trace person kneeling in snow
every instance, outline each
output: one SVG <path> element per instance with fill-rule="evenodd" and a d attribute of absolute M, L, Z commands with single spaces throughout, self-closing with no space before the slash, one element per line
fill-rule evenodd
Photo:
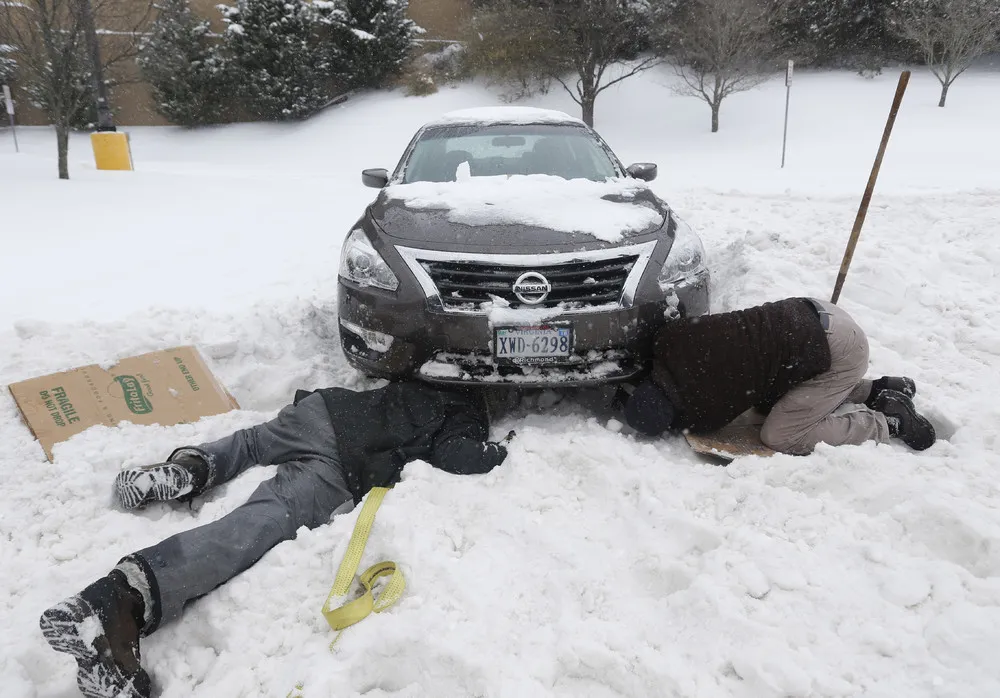
<path fill-rule="evenodd" d="M 923 450 L 935 443 L 935 430 L 926 418 L 918 414 L 911 399 L 917 390 L 912 378 L 885 376 L 875 380 L 862 380 L 868 366 L 869 348 L 865 333 L 847 313 L 835 305 L 814 299 L 792 298 L 734 312 L 671 321 L 659 330 L 654 342 L 652 375 L 637 386 L 625 404 L 626 422 L 644 435 L 657 435 L 669 429 L 709 432 L 723 427 L 750 408 L 770 410 L 760 432 L 762 442 L 773 450 L 791 454 L 809 454 L 820 441 L 831 445 L 858 444 L 870 440 L 885 442 L 896 436 L 913 449 Z M 858 405 L 851 410 L 837 410 L 844 402 Z"/>
<path fill-rule="evenodd" d="M 78 661 L 78 687 L 87 698 L 145 698 L 151 694 L 150 677 L 140 665 L 139 639 L 179 616 L 187 601 L 200 597 L 255 564 L 265 553 L 280 542 L 294 538 L 299 526 L 313 528 L 328 522 L 332 516 L 351 511 L 372 487 L 392 485 L 407 462 L 422 459 L 445 471 L 458 474 L 487 473 L 504 461 L 512 431 L 501 443 L 487 442 L 489 419 L 483 394 L 440 389 L 414 382 L 398 382 L 365 393 L 336 388 L 297 393 L 294 404 L 283 408 L 275 419 L 208 444 L 177 449 L 164 464 L 124 468 L 115 479 L 115 496 L 125 508 L 134 509 L 151 501 L 186 500 L 226 482 L 252 466 L 278 464 L 276 476 L 260 485 L 246 503 L 214 522 L 181 533 L 123 558 L 113 570 L 74 596 L 44 611 L 39 622 L 45 638 L 55 650 L 71 654 Z"/>

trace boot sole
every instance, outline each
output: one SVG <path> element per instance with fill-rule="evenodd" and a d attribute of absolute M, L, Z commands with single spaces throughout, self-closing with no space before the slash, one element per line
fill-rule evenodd
<path fill-rule="evenodd" d="M 914 450 L 921 451 L 930 448 L 936 441 L 936 432 L 929 420 L 917 412 L 910 398 L 901 392 L 888 389 L 881 392 L 877 401 L 881 411 L 888 416 L 895 416 L 901 419 L 908 420 L 915 426 L 920 428 L 919 433 L 909 433 L 898 437 L 908 446 Z M 893 393 L 900 394 L 901 398 L 893 397 Z"/>
<path fill-rule="evenodd" d="M 914 422 L 922 426 L 925 430 L 924 434 L 909 436 L 911 437 L 903 439 L 904 443 L 914 450 L 921 451 L 930 448 L 936 441 L 936 433 L 932 424 L 923 416 L 915 413 L 913 416 Z"/>
<path fill-rule="evenodd" d="M 910 398 L 914 398 L 916 394 L 916 388 L 915 381 L 907 377 L 902 377 L 903 388 L 900 392 Z"/>
<path fill-rule="evenodd" d="M 166 501 L 176 499 L 192 491 L 191 483 L 181 483 L 182 477 L 173 471 L 179 466 L 161 466 L 167 471 L 161 478 L 149 470 L 137 469 L 125 470 L 119 473 L 115 481 L 115 488 L 119 501 L 124 508 L 129 509 L 138 508 L 151 501 Z"/>
<path fill-rule="evenodd" d="M 113 660 L 110 646 L 98 615 L 87 602 L 77 596 L 44 611 L 40 619 L 40 628 L 45 639 L 54 650 L 73 656 L 78 665 L 77 682 L 81 693 L 87 698 L 146 698 L 150 693 L 141 691 L 135 685 L 136 677 L 127 678 Z M 145 673 L 141 670 L 139 676 L 149 681 Z"/>

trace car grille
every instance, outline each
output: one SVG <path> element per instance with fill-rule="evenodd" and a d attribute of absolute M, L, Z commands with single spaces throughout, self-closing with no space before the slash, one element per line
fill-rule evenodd
<path fill-rule="evenodd" d="M 450 310 L 470 310 L 478 308 L 481 303 L 490 302 L 494 296 L 504 299 L 512 308 L 523 307 L 549 308 L 562 304 L 568 308 L 601 306 L 620 302 L 624 285 L 639 256 L 631 255 L 611 259 L 579 261 L 549 265 L 526 266 L 511 266 L 485 262 L 461 261 L 420 261 L 421 265 L 430 276 L 438 291 L 444 308 Z M 542 273 L 553 288 L 544 302 L 532 305 L 523 303 L 514 295 L 512 287 L 520 276 L 529 271 Z"/>

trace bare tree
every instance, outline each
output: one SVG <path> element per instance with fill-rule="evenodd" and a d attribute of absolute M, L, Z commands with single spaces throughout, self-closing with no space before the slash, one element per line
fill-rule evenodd
<path fill-rule="evenodd" d="M 475 73 L 487 76 L 492 83 L 503 86 L 502 100 L 515 101 L 548 92 L 552 82 L 551 71 L 552 58 L 560 49 L 555 32 L 549 29 L 549 17 L 542 9 L 526 5 L 517 5 L 505 0 L 498 0 L 491 3 L 485 12 L 477 12 L 474 20 L 473 39 L 467 46 L 468 67 Z"/>
<path fill-rule="evenodd" d="M 767 79 L 777 52 L 777 41 L 774 29 L 778 15 L 778 5 L 770 0 L 687 0 L 682 3 L 669 3 L 660 11 L 661 25 L 660 40 L 683 84 L 674 89 L 680 94 L 697 97 L 705 101 L 711 109 L 711 131 L 718 132 L 720 104 L 730 95 L 755 88 Z"/>
<path fill-rule="evenodd" d="M 533 80 L 540 78 L 542 86 L 549 79 L 558 82 L 581 108 L 582 119 L 593 127 L 596 98 L 606 89 L 644 71 L 660 61 L 657 57 L 640 55 L 646 39 L 647 5 L 643 0 L 497 0 L 489 5 L 488 35 L 482 35 L 481 42 L 486 42 L 492 54 L 498 57 L 491 65 L 489 59 L 473 62 L 498 78 L 512 80 L 529 89 Z"/>
<path fill-rule="evenodd" d="M 922 53 L 925 61 L 942 86 L 938 107 L 945 107 L 949 89 L 953 82 L 972 65 L 975 60 L 998 47 L 1000 34 L 1000 8 L 994 0 L 913 0 L 905 9 L 894 17 L 894 23 L 900 37 L 913 43 Z"/>
<path fill-rule="evenodd" d="M 148 22 L 150 5 L 119 0 L 18 0 L 0 3 L 0 32 L 14 46 L 19 82 L 33 102 L 43 109 L 55 128 L 57 139 L 59 178 L 68 179 L 68 145 L 70 131 L 83 114 L 89 113 L 102 89 L 98 89 L 96 75 L 109 73 L 136 54 L 138 29 Z M 95 73 L 96 35 L 100 35 L 99 71 Z M 88 32 L 88 25 L 96 20 L 97 32 Z"/>
<path fill-rule="evenodd" d="M 638 57 L 629 62 L 622 61 L 625 57 L 635 53 L 644 38 L 646 21 L 645 4 L 632 0 L 550 0 L 550 9 L 558 34 L 567 40 L 562 51 L 556 54 L 553 76 L 581 108 L 584 122 L 593 127 L 595 103 L 598 95 L 606 89 L 646 70 L 660 61 L 654 56 Z M 563 77 L 571 70 L 577 78 L 568 82 Z"/>

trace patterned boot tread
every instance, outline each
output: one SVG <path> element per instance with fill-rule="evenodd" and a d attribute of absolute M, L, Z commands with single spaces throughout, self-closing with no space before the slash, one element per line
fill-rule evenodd
<path fill-rule="evenodd" d="M 130 676 L 115 662 L 105 630 L 99 616 L 83 598 L 73 597 L 45 611 L 40 618 L 40 625 L 44 638 L 54 650 L 69 654 L 74 657 L 78 665 L 77 681 L 81 693 L 87 698 L 149 698 L 151 689 L 149 677 L 143 669 Z"/>
<path fill-rule="evenodd" d="M 177 499 L 193 491 L 193 476 L 185 467 L 171 462 L 149 466 L 127 468 L 119 473 L 115 481 L 115 491 L 120 504 L 127 509 L 133 509 L 141 506 L 150 501 L 167 501 Z"/>

